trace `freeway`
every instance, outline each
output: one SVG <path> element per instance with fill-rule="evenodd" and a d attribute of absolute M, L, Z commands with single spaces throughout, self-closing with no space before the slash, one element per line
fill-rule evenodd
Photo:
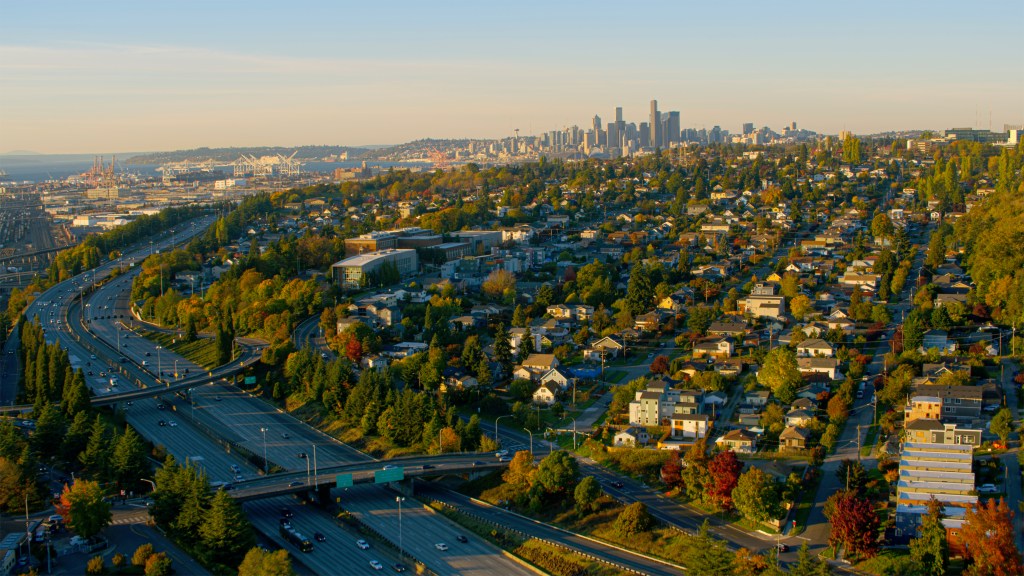
<path fill-rule="evenodd" d="M 321 334 L 319 324 L 320 316 L 313 316 L 298 324 L 292 336 L 292 340 L 297 348 L 310 347 L 320 352 L 321 356 L 325 359 L 329 361 L 334 359 L 336 355 L 326 344 L 326 340 Z"/>
<path fill-rule="evenodd" d="M 653 576 L 669 576 L 678 575 L 683 569 L 677 566 L 559 529 L 515 513 L 504 510 L 435 485 L 427 485 L 420 491 L 423 496 L 446 502 L 463 511 L 497 524 L 552 542 L 564 545 L 592 556 L 599 556 L 619 566 Z"/>
<path fill-rule="evenodd" d="M 439 574 L 457 574 L 461 576 L 493 576 L 497 574 L 517 576 L 532 576 L 534 572 L 506 558 L 500 549 L 464 530 L 455 523 L 427 508 L 412 498 L 408 498 L 402 507 L 401 527 L 398 522 L 398 506 L 395 492 L 375 489 L 369 486 L 359 486 L 348 489 L 341 497 L 342 506 L 360 520 L 374 528 L 378 533 L 385 534 L 393 541 L 398 534 L 402 549 L 426 564 Z M 459 542 L 456 537 L 462 535 L 467 542 Z M 445 544 L 447 550 L 438 549 L 437 544 Z"/>

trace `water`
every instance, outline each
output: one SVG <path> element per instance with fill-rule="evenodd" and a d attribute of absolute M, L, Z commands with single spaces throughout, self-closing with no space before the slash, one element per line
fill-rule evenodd
<path fill-rule="evenodd" d="M 63 154 L 61 155 L 0 155 L 0 168 L 7 173 L 7 179 L 16 182 L 42 182 L 48 180 L 59 180 L 85 172 L 91 168 L 96 155 L 88 154 Z M 122 163 L 122 159 L 128 158 L 139 153 L 118 153 L 117 171 L 134 173 L 144 177 L 158 177 L 162 174 L 156 170 L 160 165 L 127 165 Z M 330 162 L 307 161 L 302 170 L 306 172 L 332 173 L 335 168 L 353 168 L 361 165 L 361 161 Z M 366 161 L 369 167 L 390 168 L 402 168 L 421 169 L 428 166 L 422 163 Z M 232 175 L 230 167 L 220 167 L 228 177 Z M 111 154 L 101 155 L 106 163 L 110 162 Z"/>

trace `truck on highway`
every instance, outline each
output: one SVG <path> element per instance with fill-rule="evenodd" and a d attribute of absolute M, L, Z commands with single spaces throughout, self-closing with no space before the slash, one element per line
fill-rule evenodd
<path fill-rule="evenodd" d="M 297 531 L 289 523 L 280 525 L 280 533 L 283 538 L 293 545 L 300 549 L 302 552 L 307 553 L 312 552 L 313 546 L 310 540 Z"/>

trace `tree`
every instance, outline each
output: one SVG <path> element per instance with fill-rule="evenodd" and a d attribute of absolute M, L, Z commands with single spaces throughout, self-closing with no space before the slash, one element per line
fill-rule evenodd
<path fill-rule="evenodd" d="M 1013 415 L 1009 408 L 1003 407 L 992 417 L 990 427 L 991 432 L 999 436 L 1004 446 L 1006 446 L 1009 435 L 1013 430 Z"/>
<path fill-rule="evenodd" d="M 723 541 L 711 536 L 709 528 L 709 522 L 705 519 L 697 535 L 692 538 L 686 551 L 683 556 L 683 564 L 695 574 L 703 576 L 733 576 L 735 555 L 730 552 Z"/>
<path fill-rule="evenodd" d="M 659 374 L 666 374 L 669 369 L 669 360 L 667 356 L 663 355 L 658 355 L 653 360 L 649 368 L 652 373 Z"/>
<path fill-rule="evenodd" d="M 614 526 L 617 532 L 621 535 L 626 537 L 647 532 L 652 528 L 654 521 L 645 504 L 641 502 L 633 502 L 624 508 L 619 514 L 615 521 Z"/>
<path fill-rule="evenodd" d="M 691 331 L 704 334 L 713 321 L 715 316 L 714 309 L 704 305 L 700 305 L 692 308 L 688 311 L 687 326 Z"/>
<path fill-rule="evenodd" d="M 886 239 L 892 238 L 895 232 L 895 228 L 889 216 L 882 211 L 874 216 L 871 225 L 871 230 L 872 234 L 875 238 Z"/>
<path fill-rule="evenodd" d="M 596 510 L 598 501 L 604 492 L 598 481 L 592 476 L 586 476 L 579 482 L 574 491 L 574 498 L 577 509 L 582 512 L 592 512 Z"/>
<path fill-rule="evenodd" d="M 517 305 L 513 312 L 512 323 L 512 327 L 526 327 L 529 321 L 525 311 L 521 305 Z"/>
<path fill-rule="evenodd" d="M 514 294 L 516 283 L 515 276 L 510 272 L 501 268 L 497 268 L 490 273 L 484 281 L 481 287 L 483 292 L 490 297 L 497 299 L 505 299 L 510 291 Z"/>
<path fill-rule="evenodd" d="M 147 576 L 170 576 L 172 573 L 172 561 L 164 551 L 150 556 L 146 563 L 144 574 Z"/>
<path fill-rule="evenodd" d="M 757 381 L 764 386 L 768 387 L 781 402 L 788 404 L 794 400 L 797 389 L 803 381 L 798 366 L 795 352 L 787 347 L 780 347 L 774 349 L 766 356 L 762 367 L 757 373 Z"/>
<path fill-rule="evenodd" d="M 67 519 L 67 524 L 78 534 L 84 538 L 90 538 L 98 533 L 111 523 L 112 517 L 110 504 L 104 500 L 104 494 L 98 482 L 78 479 L 73 486 L 65 486 L 57 508 L 60 514 Z"/>
<path fill-rule="evenodd" d="M 732 493 L 737 484 L 743 465 L 732 450 L 726 450 L 715 455 L 708 464 L 708 469 L 710 476 L 710 483 L 707 488 L 707 499 L 725 511 L 733 509 Z"/>
<path fill-rule="evenodd" d="M 682 462 L 676 450 L 674 455 L 669 457 L 662 466 L 660 472 L 660 476 L 663 483 L 670 487 L 680 486 L 682 483 Z"/>
<path fill-rule="evenodd" d="M 566 495 L 569 491 L 573 490 L 577 481 L 579 472 L 577 461 L 567 451 L 559 450 L 549 454 L 540 463 L 534 477 L 535 484 L 543 490 L 546 495 L 557 497 Z"/>
<path fill-rule="evenodd" d="M 756 522 L 767 522 L 781 517 L 784 511 L 781 502 L 779 486 L 773 477 L 758 468 L 751 467 L 740 476 L 735 488 L 732 492 L 732 496 L 736 509 L 746 517 Z"/>
<path fill-rule="evenodd" d="M 534 337 L 530 326 L 526 326 L 520 343 L 519 358 L 520 363 L 524 362 L 532 354 L 536 351 Z"/>
<path fill-rule="evenodd" d="M 494 348 L 494 359 L 504 368 L 506 375 L 511 373 L 512 363 L 511 338 L 503 322 L 498 327 L 495 335 Z"/>
<path fill-rule="evenodd" d="M 922 517 L 922 523 L 918 530 L 918 536 L 910 541 L 910 556 L 925 575 L 936 576 L 943 576 L 946 572 L 948 561 L 948 545 L 946 535 L 946 530 L 942 523 L 944 517 L 942 504 L 933 495 L 927 504 L 928 513 Z"/>
<path fill-rule="evenodd" d="M 233 566 L 241 560 L 248 549 L 255 545 L 255 538 L 248 520 L 241 508 L 224 490 L 218 490 L 212 499 L 203 521 L 199 528 L 202 545 L 215 562 L 229 566 Z"/>
<path fill-rule="evenodd" d="M 839 481 L 844 484 L 846 489 L 856 494 L 861 494 L 868 481 L 868 472 L 859 460 L 844 459 L 840 465 L 836 472 Z"/>
<path fill-rule="evenodd" d="M 797 563 L 790 566 L 789 571 L 789 576 L 815 576 L 819 574 L 831 574 L 827 564 L 817 557 L 810 554 L 808 545 L 805 541 L 798 550 L 798 559 Z M 821 571 L 824 567 L 824 572 Z"/>
<path fill-rule="evenodd" d="M 246 555 L 238 569 L 238 576 L 295 576 L 287 550 L 282 549 L 272 552 L 265 551 L 255 546 Z"/>
<path fill-rule="evenodd" d="M 870 500 L 857 496 L 853 491 L 840 491 L 829 497 L 824 508 L 824 513 L 830 524 L 829 544 L 836 550 L 844 546 L 851 554 L 872 558 L 877 552 L 879 547 L 878 538 L 879 519 Z"/>
<path fill-rule="evenodd" d="M 911 392 L 912 382 L 915 375 L 913 366 L 909 364 L 901 364 L 886 377 L 882 388 L 877 394 L 877 400 L 892 406 L 900 406 L 906 401 L 907 395 Z"/>
<path fill-rule="evenodd" d="M 653 299 L 654 293 L 651 283 L 649 272 L 646 266 L 642 263 L 637 263 L 632 267 L 627 288 L 626 301 L 626 309 L 634 316 L 640 315 L 647 311 Z"/>
<path fill-rule="evenodd" d="M 790 309 L 793 316 L 798 319 L 803 320 L 806 316 L 813 308 L 812 302 L 809 297 L 803 294 L 799 294 L 790 301 Z"/>
<path fill-rule="evenodd" d="M 683 456 L 684 467 L 681 474 L 688 498 L 693 500 L 704 497 L 706 487 L 711 481 L 708 468 L 709 459 L 707 455 L 707 441 L 705 436 L 694 442 Z"/>
<path fill-rule="evenodd" d="M 126 426 L 125 432 L 118 439 L 114 446 L 110 459 L 110 464 L 114 479 L 121 488 L 129 489 L 137 483 L 139 478 L 148 475 L 149 465 L 145 446 L 139 436 L 130 426 Z"/>
<path fill-rule="evenodd" d="M 964 517 L 965 521 L 959 537 L 966 547 L 966 556 L 972 563 L 964 573 L 973 576 L 1008 576 L 1024 573 L 1024 566 L 1020 552 L 1016 547 L 1012 521 L 1013 514 L 1005 499 L 990 499 L 967 510 Z"/>
<path fill-rule="evenodd" d="M 132 565 L 140 567 L 144 567 L 148 558 L 154 554 L 154 546 L 150 543 L 145 543 L 138 546 L 132 557 Z"/>
<path fill-rule="evenodd" d="M 518 488 L 523 492 L 533 484 L 536 471 L 536 467 L 533 462 L 532 454 L 529 451 L 523 450 L 515 454 L 507 469 L 502 476 L 503 481 Z"/>

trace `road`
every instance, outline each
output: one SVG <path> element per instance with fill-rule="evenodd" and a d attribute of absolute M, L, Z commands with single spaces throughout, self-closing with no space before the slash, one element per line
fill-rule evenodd
<path fill-rule="evenodd" d="M 402 549 L 424 562 L 439 574 L 458 574 L 462 576 L 492 576 L 496 574 L 509 575 L 532 576 L 534 572 L 505 557 L 499 548 L 473 535 L 445 517 L 430 510 L 411 498 L 406 500 L 402 510 L 401 538 L 395 538 L 399 531 L 397 493 L 357 485 L 341 495 L 341 505 L 361 521 L 372 527 L 379 533 L 388 535 L 393 543 L 397 539 L 401 541 Z M 448 550 L 442 552 L 434 546 L 439 543 L 447 544 Z M 457 535 L 465 536 L 469 542 L 461 543 L 455 539 Z"/>
<path fill-rule="evenodd" d="M 1000 458 L 1006 472 L 1004 484 L 1007 501 L 1012 508 L 1023 501 L 1021 472 L 1017 452 L 1023 449 L 1022 444 L 1022 438 L 1018 429 L 1014 433 L 1017 437 L 1017 449 L 1006 453 Z M 1012 380 L 1019 368 L 1017 364 L 1011 360 L 1005 359 L 1002 362 L 1002 374 L 1001 385 L 1004 391 L 1007 405 L 1013 414 L 1013 421 L 1019 424 L 1021 420 L 1017 397 L 1020 392 L 1019 386 Z M 1014 513 L 1013 523 L 1018 550 L 1024 550 L 1024 511 L 1018 508 Z"/>
<path fill-rule="evenodd" d="M 827 457 L 820 470 L 822 476 L 812 509 L 809 514 L 805 531 L 797 539 L 807 542 L 813 553 L 820 553 L 827 547 L 830 528 L 824 513 L 824 505 L 829 496 L 845 488 L 838 477 L 837 472 L 842 461 L 848 459 L 856 460 L 861 458 L 859 448 L 874 417 L 874 407 L 871 402 L 870 387 L 861 399 L 855 399 L 847 422 L 839 439 L 834 453 Z M 911 299 L 913 285 L 921 271 L 932 227 L 928 227 L 928 234 L 922 241 L 909 273 L 907 283 L 891 308 L 898 311 L 904 311 L 912 308 Z M 873 377 L 885 371 L 884 356 L 890 350 L 891 342 L 896 330 L 896 324 L 891 324 L 876 343 L 871 363 L 865 367 L 865 375 Z M 867 469 L 875 468 L 877 460 L 873 457 L 861 460 Z"/>
<path fill-rule="evenodd" d="M 427 485 L 420 491 L 424 496 L 443 501 L 473 515 L 547 541 L 559 543 L 589 555 L 604 557 L 615 564 L 653 576 L 673 576 L 681 573 L 681 568 L 655 559 L 568 532 L 506 510 L 486 504 L 463 495 L 434 485 Z"/>

